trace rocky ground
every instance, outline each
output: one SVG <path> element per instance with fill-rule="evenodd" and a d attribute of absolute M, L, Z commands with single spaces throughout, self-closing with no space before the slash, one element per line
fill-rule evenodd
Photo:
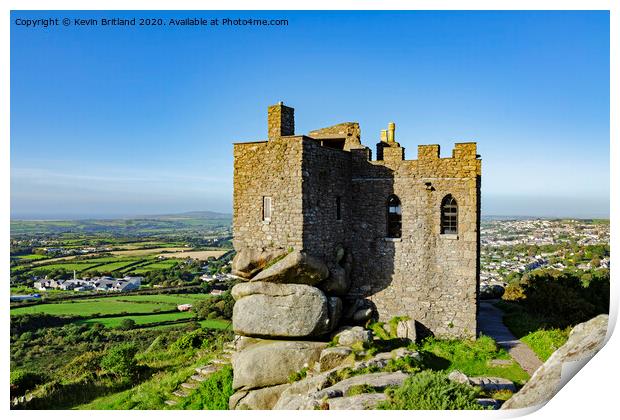
<path fill-rule="evenodd" d="M 236 336 L 232 357 L 234 393 L 228 402 L 231 409 L 371 409 L 389 398 L 386 390 L 400 386 L 422 363 L 422 356 L 407 345 L 417 338 L 408 320 L 400 320 L 395 328 L 397 337 L 389 343 L 363 327 L 373 313 L 362 301 L 343 301 L 350 284 L 350 260 L 342 248 L 336 251 L 337 266 L 329 267 L 322 261 L 298 251 L 265 252 L 240 251 L 233 262 L 233 273 L 247 280 L 234 286 L 232 294 L 236 301 L 233 313 L 233 326 Z M 483 408 L 517 408 L 534 404 L 553 395 L 557 386 L 558 371 L 564 361 L 588 358 L 601 347 L 606 328 L 606 318 L 599 317 L 575 328 L 568 343 L 557 351 L 545 364 L 538 368 L 529 382 L 505 403 L 488 396 L 505 391 L 509 396 L 517 390 L 514 383 L 503 378 L 489 377 L 468 377 L 461 372 L 451 371 L 448 380 L 474 387 L 479 396 L 478 403 Z"/>

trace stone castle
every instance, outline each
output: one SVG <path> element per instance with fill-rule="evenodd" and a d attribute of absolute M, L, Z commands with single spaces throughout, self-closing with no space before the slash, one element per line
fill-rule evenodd
<path fill-rule="evenodd" d="M 477 330 L 477 311 L 479 278 L 481 161 L 477 155 L 475 143 L 457 143 L 450 157 L 441 159 L 439 145 L 419 145 L 417 160 L 405 160 L 405 150 L 396 140 L 394 122 L 381 132 L 374 161 L 370 149 L 362 144 L 359 123 L 348 122 L 312 131 L 306 135 L 295 134 L 294 109 L 281 103 L 268 107 L 268 140 L 234 144 L 234 211 L 233 216 L 234 246 L 238 253 L 232 266 L 235 273 L 253 281 L 255 274 L 286 254 L 295 251 L 324 262 L 329 271 L 328 277 L 317 286 L 328 296 L 340 297 L 343 319 L 364 320 L 364 314 L 386 321 L 395 316 L 408 316 L 413 334 L 430 333 L 442 337 L 475 338 Z"/>

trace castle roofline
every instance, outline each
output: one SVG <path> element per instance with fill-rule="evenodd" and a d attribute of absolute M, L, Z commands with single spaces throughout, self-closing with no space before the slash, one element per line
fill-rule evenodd
<path fill-rule="evenodd" d="M 270 141 L 268 140 L 259 140 L 255 141 L 239 142 L 235 142 L 231 143 L 234 145 L 253 144 L 260 144 L 267 143 Z M 299 135 L 280 136 L 279 138 L 282 139 L 293 139 L 297 138 L 302 139 L 313 139 L 315 138 L 305 135 L 303 135 Z"/>

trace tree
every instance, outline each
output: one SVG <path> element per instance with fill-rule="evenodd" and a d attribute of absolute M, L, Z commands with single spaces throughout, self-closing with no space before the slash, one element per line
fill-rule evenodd
<path fill-rule="evenodd" d="M 119 326 L 119 329 L 124 330 L 130 330 L 135 328 L 136 324 L 136 323 L 133 319 L 129 318 L 126 318 L 122 320 Z"/>
<path fill-rule="evenodd" d="M 111 348 L 106 354 L 101 361 L 101 368 L 108 372 L 113 374 L 118 377 L 133 377 L 137 371 L 137 363 L 135 359 L 135 355 L 137 352 L 137 348 L 134 344 L 126 343 Z"/>

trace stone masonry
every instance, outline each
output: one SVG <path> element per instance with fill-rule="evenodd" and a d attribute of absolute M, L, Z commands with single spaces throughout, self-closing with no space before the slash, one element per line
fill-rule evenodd
<path fill-rule="evenodd" d="M 371 306 L 378 319 L 386 321 L 395 316 L 409 316 L 414 329 L 442 337 L 474 338 L 477 330 L 477 310 L 479 274 L 479 249 L 481 163 L 474 143 L 457 143 L 450 158 L 441 158 L 438 144 L 418 146 L 418 160 L 405 160 L 405 150 L 397 141 L 393 122 L 381 134 L 377 149 L 377 160 L 371 160 L 371 150 L 362 144 L 359 123 L 343 123 L 301 135 L 294 135 L 294 109 L 280 103 L 268 108 L 268 141 L 234 144 L 234 211 L 233 215 L 234 247 L 239 252 L 302 251 L 323 260 L 332 273 L 338 273 L 346 259 L 350 286 L 343 298 L 345 304 L 362 300 Z M 442 200 L 450 194 L 457 202 L 457 233 L 442 234 L 441 225 Z M 400 202 L 401 230 L 399 237 L 388 237 L 388 198 L 395 195 Z M 270 203 L 269 218 L 265 218 L 265 197 Z"/>

